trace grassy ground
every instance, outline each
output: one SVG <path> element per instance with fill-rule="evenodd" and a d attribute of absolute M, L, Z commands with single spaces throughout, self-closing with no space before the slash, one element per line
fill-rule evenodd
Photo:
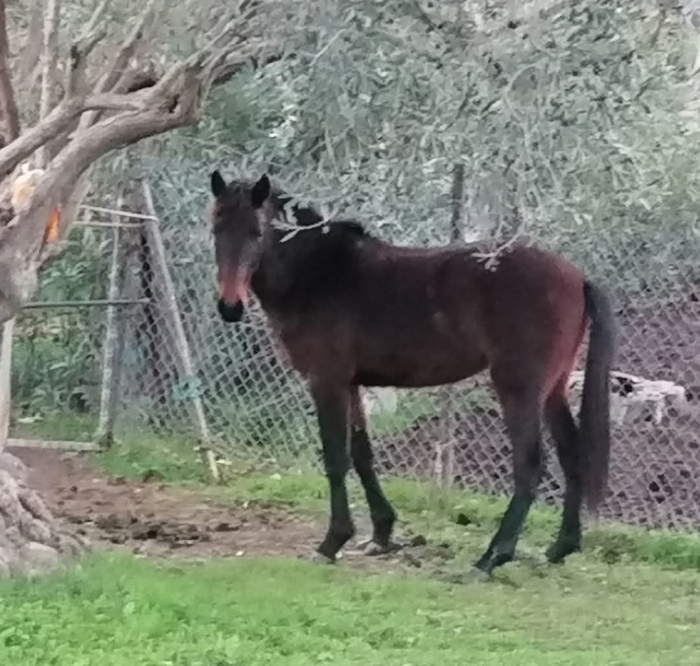
<path fill-rule="evenodd" d="M 237 561 L 196 566 L 159 566 L 125 557 L 105 556 L 92 558 L 81 571 L 38 582 L 17 582 L 0 586 L 4 606 L 0 619 L 0 662 L 9 664 L 45 666 L 122 665 L 242 666 L 331 664 L 345 665 L 428 666 L 467 663 L 480 666 L 514 663 L 524 666 L 654 665 L 695 666 L 700 655 L 698 577 L 687 572 L 662 572 L 648 565 L 583 566 L 581 562 L 543 578 L 524 578 L 519 585 L 487 584 L 453 586 L 412 576 L 359 575 L 341 567 L 323 567 L 291 561 Z"/>
<path fill-rule="evenodd" d="M 77 570 L 36 581 L 0 583 L 0 663 L 23 665 L 236 666 L 331 664 L 338 666 L 425 666 L 469 663 L 474 666 L 509 663 L 521 666 L 610 666 L 697 665 L 700 661 L 700 538 L 605 526 L 587 531 L 585 555 L 573 556 L 565 566 L 551 568 L 531 565 L 556 529 L 558 514 L 541 506 L 532 513 L 520 549 L 525 561 L 504 567 L 492 583 L 454 585 L 437 579 L 424 567 L 408 575 L 396 569 L 371 574 L 342 566 L 326 567 L 294 561 L 244 559 L 195 565 L 154 563 L 123 555 L 93 555 Z M 405 521 L 401 529 L 426 534 L 431 541 L 449 543 L 454 555 L 450 570 L 464 570 L 485 545 L 504 507 L 503 500 L 429 489 L 416 483 L 388 482 L 387 491 Z M 224 499 L 263 499 L 293 506 L 301 513 L 327 512 L 325 483 L 316 474 L 296 473 L 280 477 L 236 466 L 225 488 L 202 490 Z M 189 442 L 138 439 L 123 441 L 119 447 L 96 458 L 96 463 L 118 474 L 139 476 L 155 468 L 167 482 L 202 485 Z M 367 514 L 357 483 L 351 486 L 356 515 Z"/>

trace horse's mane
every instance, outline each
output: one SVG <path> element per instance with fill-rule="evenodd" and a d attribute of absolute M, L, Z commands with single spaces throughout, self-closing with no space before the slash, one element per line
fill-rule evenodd
<path fill-rule="evenodd" d="M 371 237 L 370 233 L 361 222 L 353 219 L 329 221 L 327 225 L 319 226 L 320 236 L 325 237 L 332 235 L 337 239 L 342 238 L 352 243 L 359 237 Z M 313 206 L 301 206 L 296 202 L 292 207 L 295 220 L 289 220 L 300 227 L 308 227 L 321 224 L 323 218 Z M 276 210 L 281 213 L 293 198 L 281 189 L 273 187 L 272 195 Z M 324 230 L 324 226 L 328 228 Z"/>
<path fill-rule="evenodd" d="M 299 231 L 283 242 L 279 242 L 291 232 L 289 228 L 273 227 L 277 240 L 275 252 L 290 280 L 286 285 L 276 285 L 284 290 L 285 300 L 288 305 L 294 302 L 310 302 L 355 286 L 359 254 L 359 247 L 363 240 L 375 240 L 361 222 L 351 219 L 335 220 L 322 225 L 323 217 L 314 207 L 293 203 L 291 207 L 292 215 L 283 216 L 283 210 L 294 199 L 279 187 L 273 187 L 271 195 L 279 220 L 300 227 Z"/>
<path fill-rule="evenodd" d="M 320 213 L 311 205 L 303 206 L 296 202 L 292 205 L 293 219 L 285 221 L 300 227 L 312 227 L 318 224 L 317 233 L 311 234 L 322 241 L 329 236 L 333 237 L 335 243 L 344 238 L 347 242 L 352 243 L 359 237 L 373 238 L 372 235 L 361 222 L 353 219 L 345 219 L 329 221 L 327 225 L 319 225 L 324 220 Z M 271 195 L 277 214 L 285 213 L 285 208 L 294 198 L 277 186 L 273 185 Z M 243 197 L 248 195 L 255 182 L 248 180 L 237 180 L 229 183 L 229 194 L 233 197 Z"/>

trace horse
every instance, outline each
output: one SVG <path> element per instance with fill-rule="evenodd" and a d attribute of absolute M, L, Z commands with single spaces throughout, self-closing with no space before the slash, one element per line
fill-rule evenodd
<path fill-rule="evenodd" d="M 290 364 L 304 379 L 314 403 L 330 497 L 330 519 L 327 531 L 311 559 L 331 563 L 355 533 L 345 482 L 352 464 L 363 487 L 373 527 L 367 554 L 387 553 L 397 545 L 391 542 L 397 515 L 377 476 L 359 387 L 424 387 L 451 384 L 487 370 L 498 398 L 512 448 L 514 490 L 498 528 L 482 556 L 474 563 L 472 574 L 488 579 L 496 567 L 511 561 L 543 473 L 542 424 L 544 420 L 553 437 L 565 479 L 562 517 L 557 536 L 545 553 L 549 563 L 559 563 L 582 546 L 581 514 L 584 500 L 589 511 L 595 514 L 607 488 L 610 442 L 609 377 L 615 350 L 616 323 L 609 296 L 569 261 L 556 254 L 519 241 L 499 255 L 496 268 L 486 266 L 478 243 L 425 248 L 394 245 L 380 239 L 355 220 L 325 221 L 315 209 L 299 205 L 265 175 L 254 181 L 235 180 L 227 183 L 218 170 L 211 173 L 210 219 L 218 277 L 218 313 L 225 322 L 239 322 L 252 295 L 257 299 Z M 589 341 L 578 426 L 567 402 L 567 385 L 587 329 Z M 289 211 L 296 219 L 295 233 L 289 234 Z"/>

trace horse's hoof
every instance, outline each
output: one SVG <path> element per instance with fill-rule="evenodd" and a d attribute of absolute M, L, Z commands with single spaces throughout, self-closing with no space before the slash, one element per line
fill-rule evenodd
<path fill-rule="evenodd" d="M 327 565 L 336 563 L 336 559 L 329 557 L 318 552 L 314 552 L 314 553 L 308 556 L 303 556 L 302 559 L 307 562 L 311 564 L 320 564 Z"/>
<path fill-rule="evenodd" d="M 490 581 L 492 577 L 490 572 L 485 571 L 477 567 L 472 567 L 472 568 L 467 575 L 467 580 L 473 582 L 485 582 Z"/>
<path fill-rule="evenodd" d="M 563 564 L 566 558 L 570 555 L 581 551 L 581 547 L 580 542 L 573 541 L 569 542 L 559 542 L 557 541 L 548 548 L 545 553 L 545 556 L 549 564 L 554 565 Z"/>
<path fill-rule="evenodd" d="M 375 556 L 393 553 L 401 550 L 402 546 L 398 543 L 392 542 L 383 545 L 371 540 L 363 545 L 362 549 L 364 556 Z"/>

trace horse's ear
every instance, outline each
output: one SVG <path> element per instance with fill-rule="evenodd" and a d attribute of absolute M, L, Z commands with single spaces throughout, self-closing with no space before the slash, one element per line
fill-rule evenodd
<path fill-rule="evenodd" d="M 254 185 L 251 192 L 251 201 L 254 208 L 261 208 L 270 195 L 271 189 L 271 185 L 268 177 L 265 173 Z"/>
<path fill-rule="evenodd" d="M 226 183 L 224 179 L 218 170 L 215 170 L 211 175 L 211 189 L 214 196 L 218 198 L 224 195 L 227 189 Z"/>

